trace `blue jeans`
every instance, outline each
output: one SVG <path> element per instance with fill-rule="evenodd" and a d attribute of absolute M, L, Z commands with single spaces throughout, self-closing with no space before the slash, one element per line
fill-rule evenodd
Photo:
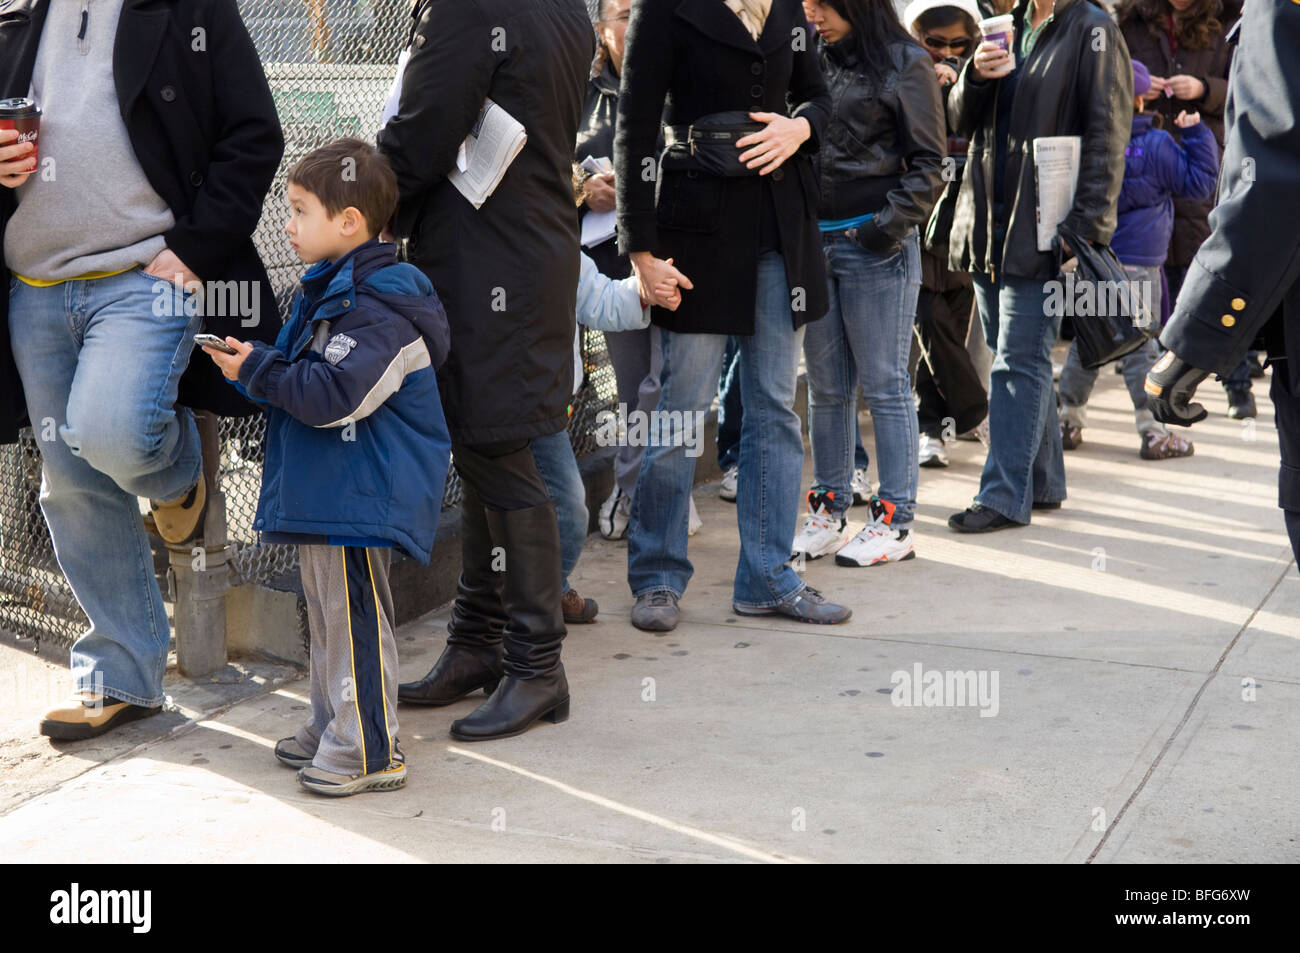
<path fill-rule="evenodd" d="M 828 272 L 830 308 L 826 316 L 808 326 L 805 342 L 814 489 L 833 492 L 832 511 L 843 514 L 853 503 L 852 481 L 858 435 L 857 396 L 859 385 L 871 411 L 875 437 L 880 498 L 896 506 L 890 525 L 905 529 L 914 519 L 918 481 L 918 422 L 908 369 L 920 278 L 919 238 L 914 228 L 896 254 L 883 258 L 864 249 L 841 233 L 824 233 L 824 243 Z"/>
<path fill-rule="evenodd" d="M 533 438 L 530 443 L 532 453 L 548 494 L 555 505 L 561 543 L 562 561 L 562 594 L 570 590 L 569 576 L 580 558 L 587 534 L 589 523 L 585 486 L 573 450 L 568 430 L 543 437 Z"/>
<path fill-rule="evenodd" d="M 985 274 L 973 274 L 975 293 L 985 338 L 994 355 L 990 378 L 989 407 L 989 447 L 976 501 L 1015 522 L 1029 524 L 1033 502 L 1059 502 L 1066 498 L 1064 461 L 1055 406 L 1050 353 L 1058 338 L 1061 317 L 1046 305 L 1049 290 L 1042 281 L 1010 276 L 993 285 Z"/>
<path fill-rule="evenodd" d="M 744 411 L 740 442 L 737 513 L 740 535 L 740 550 L 732 601 L 741 608 L 768 608 L 805 589 L 805 582 L 788 565 L 799 503 L 803 450 L 800 419 L 793 409 L 799 353 L 804 330 L 793 330 L 790 294 L 780 253 L 759 254 L 754 335 L 740 337 L 739 377 Z M 670 439 L 645 448 L 629 524 L 628 581 L 636 597 L 663 588 L 681 597 L 694 571 L 687 555 L 689 502 L 696 460 L 687 454 L 679 417 L 661 417 Z M 707 412 L 715 397 L 727 335 L 675 333 L 661 329 L 663 364 L 659 414 Z"/>
<path fill-rule="evenodd" d="M 76 692 L 102 692 L 121 700 L 151 707 L 161 704 L 170 633 L 137 498 L 171 499 L 184 495 L 200 476 L 200 439 L 191 413 L 175 404 L 180 377 L 189 361 L 202 316 L 184 314 L 191 294 L 134 269 L 116 276 L 36 288 L 11 278 L 9 291 L 11 344 L 44 465 L 40 503 L 51 533 L 58 562 L 90 622 L 90 629 L 72 646 L 71 663 Z"/>

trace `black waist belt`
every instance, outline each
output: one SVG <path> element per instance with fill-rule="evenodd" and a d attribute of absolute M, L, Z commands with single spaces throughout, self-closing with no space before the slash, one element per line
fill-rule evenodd
<path fill-rule="evenodd" d="M 712 174 L 729 177 L 756 175 L 758 170 L 748 168 L 738 159 L 742 152 L 735 144 L 738 140 L 763 130 L 767 124 L 749 119 L 747 112 L 731 111 L 704 116 L 689 124 L 667 125 L 664 130 L 667 147 L 685 146 L 703 169 Z"/>

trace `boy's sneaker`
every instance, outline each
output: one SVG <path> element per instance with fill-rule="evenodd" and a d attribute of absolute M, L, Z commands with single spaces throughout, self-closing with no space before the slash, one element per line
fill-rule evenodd
<path fill-rule="evenodd" d="M 1072 451 L 1078 448 L 1082 442 L 1082 435 L 1080 427 L 1068 421 L 1063 420 L 1059 423 L 1062 448 L 1066 451 Z"/>
<path fill-rule="evenodd" d="M 941 437 L 937 438 L 923 433 L 919 437 L 919 463 L 920 467 L 937 468 L 946 467 L 950 465 L 945 445 Z"/>
<path fill-rule="evenodd" d="M 738 467 L 734 466 L 729 468 L 724 472 L 718 492 L 721 499 L 730 502 L 735 502 L 738 494 L 737 481 Z"/>
<path fill-rule="evenodd" d="M 867 525 L 836 553 L 835 561 L 837 565 L 863 567 L 889 562 L 896 562 L 914 558 L 914 539 L 909 529 L 895 529 L 890 524 L 896 508 L 895 504 L 872 497 Z"/>
<path fill-rule="evenodd" d="M 703 525 L 696 508 L 693 498 L 691 496 L 689 505 L 688 528 L 688 536 L 694 536 L 699 532 Z"/>
<path fill-rule="evenodd" d="M 295 735 L 277 741 L 274 750 L 275 758 L 283 765 L 296 769 L 305 768 L 312 763 L 313 755 L 309 753 L 297 743 Z"/>
<path fill-rule="evenodd" d="M 847 520 L 843 514 L 835 515 L 831 509 L 834 499 L 834 492 L 829 490 L 819 493 L 814 490 L 807 494 L 808 513 L 801 531 L 794 539 L 792 546 L 792 558 L 816 559 L 838 550 L 844 543 L 847 537 Z"/>
<path fill-rule="evenodd" d="M 315 793 L 327 796 L 346 796 L 371 791 L 382 791 L 395 790 L 404 786 L 406 778 L 406 768 L 400 754 L 381 771 L 358 775 L 341 775 L 310 766 L 302 768 L 298 773 L 297 779 L 300 786 Z"/>
<path fill-rule="evenodd" d="M 601 506 L 598 516 L 598 525 L 600 533 L 605 539 L 616 540 L 625 538 L 630 517 L 631 498 L 616 485 L 612 493 Z"/>
<path fill-rule="evenodd" d="M 856 468 L 851 483 L 853 491 L 853 506 L 864 505 L 872 498 L 872 491 L 867 468 Z"/>

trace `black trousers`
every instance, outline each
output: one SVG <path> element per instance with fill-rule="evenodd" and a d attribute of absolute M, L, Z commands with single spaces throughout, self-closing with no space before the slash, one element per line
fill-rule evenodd
<path fill-rule="evenodd" d="M 1289 383 L 1290 371 L 1290 358 L 1272 364 L 1270 395 L 1274 404 L 1281 459 L 1279 482 L 1279 506 L 1283 509 L 1288 534 L 1298 563 L 1300 563 L 1300 394 L 1294 393 Z"/>
<path fill-rule="evenodd" d="M 910 369 L 919 399 L 918 422 L 920 432 L 936 438 L 942 436 L 945 419 L 952 418 L 955 434 L 970 431 L 986 418 L 988 411 L 987 395 L 965 344 L 975 302 L 973 288 L 967 287 L 938 292 L 922 287 L 919 292 L 917 306 L 917 339 L 913 345 Z"/>
<path fill-rule="evenodd" d="M 530 508 L 548 503 L 550 498 L 532 453 L 529 439 L 521 439 L 484 444 L 469 444 L 453 443 L 452 456 L 457 471 L 463 482 L 470 486 L 481 505 L 488 510 L 510 511 Z"/>

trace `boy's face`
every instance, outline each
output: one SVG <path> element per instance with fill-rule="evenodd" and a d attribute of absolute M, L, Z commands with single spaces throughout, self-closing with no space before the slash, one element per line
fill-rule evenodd
<path fill-rule="evenodd" d="M 349 207 L 331 217 L 316 195 L 294 183 L 290 182 L 287 189 L 289 215 L 285 228 L 293 248 L 304 263 L 311 264 L 324 260 L 338 258 L 366 240 L 367 230 L 364 218 L 355 207 Z"/>

